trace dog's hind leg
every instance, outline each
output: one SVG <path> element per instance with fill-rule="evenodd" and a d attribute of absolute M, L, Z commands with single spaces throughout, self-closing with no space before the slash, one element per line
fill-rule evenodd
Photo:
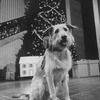
<path fill-rule="evenodd" d="M 45 88 L 43 82 L 43 80 L 41 79 L 36 78 L 38 79 L 34 80 L 34 81 L 31 85 L 31 91 L 30 96 L 30 100 L 42 100 L 42 99 L 44 92 Z"/>

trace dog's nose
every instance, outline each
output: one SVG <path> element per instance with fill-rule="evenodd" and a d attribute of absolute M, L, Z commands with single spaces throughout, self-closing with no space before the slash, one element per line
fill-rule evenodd
<path fill-rule="evenodd" d="M 61 37 L 63 41 L 66 41 L 67 40 L 67 36 L 63 36 Z"/>

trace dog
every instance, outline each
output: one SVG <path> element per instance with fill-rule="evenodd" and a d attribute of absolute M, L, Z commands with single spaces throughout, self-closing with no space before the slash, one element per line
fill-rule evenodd
<path fill-rule="evenodd" d="M 34 73 L 34 77 L 33 77 L 31 85 L 30 100 L 70 100 L 69 93 L 68 83 L 69 77 L 68 73 L 72 66 L 72 59 L 70 49 L 69 51 L 70 46 L 74 44 L 75 40 L 71 32 L 72 29 L 76 28 L 76 27 L 72 25 L 67 23 L 62 23 L 64 24 L 58 24 L 53 26 L 47 31 L 49 35 L 49 36 L 44 37 L 44 39 L 43 43 L 46 49 L 46 50 L 43 57 L 42 56 L 40 62 L 36 65 Z"/>

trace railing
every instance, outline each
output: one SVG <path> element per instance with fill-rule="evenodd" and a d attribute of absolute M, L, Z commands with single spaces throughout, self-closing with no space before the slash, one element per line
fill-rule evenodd
<path fill-rule="evenodd" d="M 26 26 L 26 17 L 24 16 L 16 19 L 15 19 L 2 23 L 0 23 L 0 40 L 2 40 L 6 38 L 19 33 L 25 30 Z"/>

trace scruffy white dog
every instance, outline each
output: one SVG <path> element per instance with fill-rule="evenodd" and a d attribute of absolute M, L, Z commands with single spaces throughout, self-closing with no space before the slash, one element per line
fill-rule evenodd
<path fill-rule="evenodd" d="M 36 67 L 34 76 L 32 80 L 31 89 L 30 100 L 70 100 L 69 93 L 68 83 L 69 77 L 68 73 L 71 68 L 72 64 L 71 51 L 70 53 L 69 48 L 74 42 L 74 38 L 71 33 L 70 30 L 76 27 L 72 26 L 74 25 L 67 24 L 63 23 L 65 24 L 58 24 L 54 26 L 53 26 L 47 31 L 51 34 L 49 36 L 44 38 L 44 45 L 46 48 L 46 49 L 45 53 L 43 57 L 41 57 L 41 61 L 38 63 Z"/>

